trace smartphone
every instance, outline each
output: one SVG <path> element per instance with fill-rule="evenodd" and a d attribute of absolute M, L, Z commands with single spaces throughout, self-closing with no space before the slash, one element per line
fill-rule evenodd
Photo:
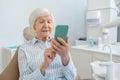
<path fill-rule="evenodd" d="M 57 25 L 55 29 L 55 37 L 54 37 L 56 41 L 60 43 L 61 44 L 58 40 L 57 37 L 61 37 L 65 42 L 67 37 L 68 31 L 68 25 Z"/>

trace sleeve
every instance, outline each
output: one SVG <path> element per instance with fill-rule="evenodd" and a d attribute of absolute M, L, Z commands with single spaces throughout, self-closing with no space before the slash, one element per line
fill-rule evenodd
<path fill-rule="evenodd" d="M 72 60 L 70 56 L 70 59 L 68 65 L 66 66 L 63 65 L 63 73 L 65 74 L 65 78 L 68 80 L 75 80 L 77 75 L 77 72 Z"/>
<path fill-rule="evenodd" d="M 27 62 L 27 58 L 25 54 L 25 51 L 23 49 L 19 48 L 18 55 L 18 62 L 20 75 L 19 80 L 46 80 L 45 76 L 42 75 L 40 71 L 40 68 L 39 68 L 34 71 L 30 68 Z"/>

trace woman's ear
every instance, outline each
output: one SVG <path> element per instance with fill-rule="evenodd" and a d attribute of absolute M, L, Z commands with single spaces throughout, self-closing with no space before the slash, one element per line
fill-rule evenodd
<path fill-rule="evenodd" d="M 36 30 L 36 26 L 37 18 L 34 22 L 33 27 L 34 30 Z"/>

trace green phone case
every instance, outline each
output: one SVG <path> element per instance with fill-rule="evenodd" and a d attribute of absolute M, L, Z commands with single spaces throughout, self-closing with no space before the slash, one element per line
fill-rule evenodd
<path fill-rule="evenodd" d="M 57 39 L 57 37 L 61 37 L 62 39 L 66 41 L 67 36 L 68 32 L 68 25 L 57 25 L 55 31 L 55 40 L 59 42 L 60 43 Z"/>
<path fill-rule="evenodd" d="M 55 40 L 59 42 L 60 43 L 57 39 L 57 37 L 61 37 L 65 42 L 67 37 L 68 31 L 68 25 L 57 25 L 55 29 Z"/>

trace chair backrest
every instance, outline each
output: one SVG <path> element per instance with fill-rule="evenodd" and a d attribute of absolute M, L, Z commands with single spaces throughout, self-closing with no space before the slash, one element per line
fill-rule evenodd
<path fill-rule="evenodd" d="M 2 47 L 0 47 L 0 73 L 3 71 L 10 61 L 11 59 L 11 52 L 8 48 Z"/>
<path fill-rule="evenodd" d="M 28 26 L 29 27 L 25 27 L 23 31 L 23 37 L 26 38 L 24 39 L 28 41 L 33 39 L 34 37 L 35 39 L 36 33 L 32 28 Z"/>
<path fill-rule="evenodd" d="M 15 54 L 10 62 L 4 70 L 0 75 L 0 80 L 18 80 L 19 79 L 19 75 L 18 62 L 18 48 L 15 53 Z"/>

